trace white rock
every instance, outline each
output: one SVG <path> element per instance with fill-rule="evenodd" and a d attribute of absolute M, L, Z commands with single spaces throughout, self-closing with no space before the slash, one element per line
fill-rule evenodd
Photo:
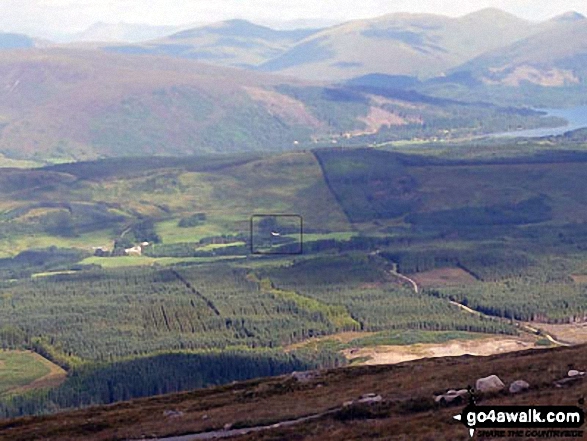
<path fill-rule="evenodd" d="M 519 393 L 529 388 L 529 383 L 523 380 L 517 380 L 513 382 L 512 382 L 509 388 L 509 392 L 513 394 Z"/>
<path fill-rule="evenodd" d="M 505 385 L 504 384 L 499 377 L 495 375 L 492 375 L 487 377 L 478 379 L 476 382 L 476 389 L 481 392 L 496 392 L 504 389 Z"/>
<path fill-rule="evenodd" d="M 462 389 L 460 390 L 450 390 L 445 394 L 437 396 L 434 399 L 437 404 L 442 402 L 446 403 L 450 403 L 458 399 L 464 399 L 468 394 L 468 389 Z"/>
<path fill-rule="evenodd" d="M 364 395 L 357 401 L 360 403 L 368 404 L 380 402 L 384 399 L 379 395 L 371 394 L 366 394 L 368 395 Z"/>
<path fill-rule="evenodd" d="M 576 370 L 573 369 L 568 371 L 568 377 L 572 377 L 583 376 L 585 375 L 585 372 L 583 372 Z"/>

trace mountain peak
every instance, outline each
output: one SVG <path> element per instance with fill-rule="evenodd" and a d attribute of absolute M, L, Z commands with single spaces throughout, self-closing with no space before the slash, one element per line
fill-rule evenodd
<path fill-rule="evenodd" d="M 465 15 L 459 18 L 467 20 L 477 19 L 488 20 L 516 20 L 520 21 L 524 20 L 515 15 L 497 8 L 493 7 L 489 7 Z"/>
<path fill-rule="evenodd" d="M 225 21 L 220 22 L 220 24 L 226 27 L 251 28 L 268 28 L 265 26 L 258 25 L 254 23 L 244 19 L 230 19 Z"/>
<path fill-rule="evenodd" d="M 557 16 L 552 19 L 551 21 L 560 22 L 574 22 L 584 20 L 587 18 L 585 16 L 575 11 L 569 11 L 565 13 Z"/>

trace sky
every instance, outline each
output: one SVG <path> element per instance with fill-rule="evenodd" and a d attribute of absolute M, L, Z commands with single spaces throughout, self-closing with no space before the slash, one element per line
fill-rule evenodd
<path fill-rule="evenodd" d="M 23 32 L 35 36 L 54 34 L 69 34 L 82 31 L 97 22 L 115 23 L 122 22 L 158 25 L 184 25 L 192 23 L 208 23 L 234 18 L 241 18 L 264 24 L 270 24 L 280 28 L 280 24 L 302 19 L 311 19 L 313 23 L 330 24 L 355 19 L 368 18 L 394 12 L 423 12 L 457 16 L 488 7 L 496 7 L 530 20 L 540 21 L 571 10 L 587 15 L 587 1 L 583 0 L 359 0 L 281 0 L 107 0 L 0 0 L 0 30 L 12 32 Z"/>

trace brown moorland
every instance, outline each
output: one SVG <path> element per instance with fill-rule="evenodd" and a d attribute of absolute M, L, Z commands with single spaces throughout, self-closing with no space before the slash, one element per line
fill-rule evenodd
<path fill-rule="evenodd" d="M 0 440 L 20 441 L 38 439 L 67 441 L 74 440 L 112 440 L 158 438 L 220 430 L 225 427 L 240 428 L 277 424 L 273 428 L 238 436 L 232 439 L 253 440 L 411 440 L 419 441 L 444 440 L 466 440 L 470 437 L 464 427 L 452 419 L 452 415 L 461 412 L 462 406 L 447 407 L 435 405 L 433 397 L 450 389 L 459 389 L 475 384 L 476 379 L 496 373 L 506 385 L 521 378 L 530 384 L 530 390 L 515 396 L 506 392 L 480 398 L 480 404 L 576 405 L 587 392 L 587 383 L 582 379 L 564 388 L 555 388 L 554 381 L 565 378 L 569 369 L 584 369 L 587 365 L 587 345 L 575 347 L 525 351 L 485 357 L 468 356 L 426 359 L 393 365 L 352 367 L 325 371 L 307 381 L 299 381 L 291 376 L 260 379 L 214 388 L 178 394 L 155 397 L 49 416 L 22 418 L 0 422 Z M 381 395 L 382 401 L 375 404 L 357 404 L 356 399 L 369 393 Z M 325 416 L 284 427 L 280 422 L 326 412 Z M 355 404 L 343 408 L 343 403 L 354 400 Z"/>

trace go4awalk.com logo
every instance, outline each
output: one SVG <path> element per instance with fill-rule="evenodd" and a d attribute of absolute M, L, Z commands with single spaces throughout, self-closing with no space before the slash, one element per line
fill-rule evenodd
<path fill-rule="evenodd" d="M 571 438 L 579 438 L 583 436 L 583 430 L 578 430 L 583 426 L 585 418 L 583 410 L 575 406 L 478 406 L 470 403 L 461 413 L 452 417 L 465 425 L 468 429 L 471 437 L 475 435 L 481 438 L 518 438 L 530 437 L 536 439 Z"/>

